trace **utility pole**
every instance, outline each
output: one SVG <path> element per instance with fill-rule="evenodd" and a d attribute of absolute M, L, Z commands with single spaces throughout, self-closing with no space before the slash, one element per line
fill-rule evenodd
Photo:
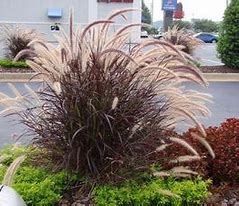
<path fill-rule="evenodd" d="M 165 33 L 168 29 L 171 24 L 172 26 L 173 20 L 173 11 L 164 11 L 163 22 L 163 30 Z"/>
<path fill-rule="evenodd" d="M 163 22 L 163 29 L 165 33 L 167 31 L 169 26 L 172 24 L 173 20 L 173 14 L 177 7 L 177 0 L 162 0 L 162 10 L 164 11 Z"/>

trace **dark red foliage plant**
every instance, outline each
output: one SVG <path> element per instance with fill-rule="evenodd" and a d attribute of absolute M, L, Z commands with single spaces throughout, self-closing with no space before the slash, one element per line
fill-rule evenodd
<path fill-rule="evenodd" d="M 231 118 L 222 123 L 219 127 L 210 127 L 205 129 L 206 133 L 206 138 L 207 142 L 211 145 L 216 157 L 214 160 L 208 154 L 204 147 L 195 139 L 195 134 L 199 134 L 198 129 L 191 129 L 187 132 L 181 137 L 191 144 L 199 153 L 202 158 L 197 161 L 191 162 L 190 165 L 202 175 L 208 178 L 211 178 L 215 184 L 220 184 L 224 182 L 231 183 L 239 183 L 239 119 Z M 170 167 L 169 163 L 171 158 L 176 160 L 177 156 L 187 155 L 188 151 L 181 147 L 178 147 L 178 145 L 174 145 L 166 150 L 164 155 L 169 157 L 168 161 L 166 162 L 165 167 Z M 190 163 L 185 163 L 186 166 Z M 172 152 L 176 150 L 178 152 Z"/>

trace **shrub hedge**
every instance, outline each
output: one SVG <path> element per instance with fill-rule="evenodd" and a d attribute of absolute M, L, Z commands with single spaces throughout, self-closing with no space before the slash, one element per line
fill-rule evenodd
<path fill-rule="evenodd" d="M 218 44 L 218 50 L 220 57 L 224 63 L 228 66 L 236 68 L 239 68 L 239 16 L 239 1 L 237 0 L 232 0 L 225 12 L 222 27 Z"/>
<path fill-rule="evenodd" d="M 26 63 L 25 61 L 14 61 L 10 59 L 0 59 L 0 67 L 9 68 L 29 68 L 29 67 Z"/>

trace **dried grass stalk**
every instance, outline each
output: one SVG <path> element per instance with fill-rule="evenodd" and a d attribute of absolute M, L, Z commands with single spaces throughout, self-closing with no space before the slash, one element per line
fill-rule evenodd
<path fill-rule="evenodd" d="M 3 179 L 2 184 L 7 186 L 11 186 L 13 181 L 14 176 L 17 171 L 19 167 L 26 158 L 23 154 L 22 156 L 20 156 L 14 160 L 8 168 Z"/>

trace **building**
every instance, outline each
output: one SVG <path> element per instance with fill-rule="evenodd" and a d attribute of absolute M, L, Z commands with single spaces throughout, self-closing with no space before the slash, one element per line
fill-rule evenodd
<path fill-rule="evenodd" d="M 84 27 L 86 25 L 91 22 L 99 19 L 103 19 L 115 10 L 128 8 L 132 8 L 141 9 L 141 0 L 0 0 L 0 24 L 17 25 L 23 25 L 26 27 L 33 28 L 37 30 L 42 33 L 44 33 L 49 41 L 53 41 L 55 40 L 52 34 L 58 31 L 57 25 L 60 24 L 63 28 L 67 29 L 67 25 L 69 21 L 70 8 L 73 8 L 74 14 L 74 22 L 79 25 Z M 141 23 L 141 11 L 136 11 L 128 14 L 128 23 Z M 140 28 L 137 28 L 132 36 L 134 42 L 140 35 Z M 114 27 L 119 27 L 126 23 L 126 22 L 119 19 L 115 22 Z"/>

